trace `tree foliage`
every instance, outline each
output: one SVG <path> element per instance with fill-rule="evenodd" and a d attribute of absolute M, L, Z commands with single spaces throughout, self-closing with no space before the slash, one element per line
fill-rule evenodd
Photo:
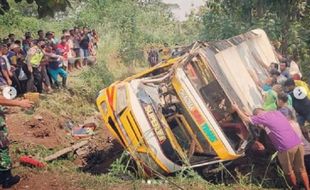
<path fill-rule="evenodd" d="M 199 15 L 202 21 L 203 29 L 201 32 L 201 38 L 212 40 L 224 39 L 247 31 L 256 28 L 261 28 L 265 30 L 270 38 L 275 42 L 279 42 L 279 50 L 285 55 L 293 56 L 293 58 L 301 63 L 305 71 L 309 70 L 309 54 L 310 34 L 309 25 L 310 21 L 309 14 L 309 1 L 303 0 L 221 0 L 208 0 L 203 12 Z"/>
<path fill-rule="evenodd" d="M 41 29 L 45 31 L 53 31 L 57 33 L 58 33 L 63 29 L 74 25 L 73 21 L 69 19 L 62 20 L 61 22 L 54 20 L 37 19 L 36 17 L 26 16 L 23 15 L 19 10 L 14 7 L 12 7 L 10 11 L 9 11 L 5 14 L 1 16 L 0 17 L 0 25 L 1 27 L 0 38 L 6 38 L 9 33 L 13 33 L 19 38 L 23 37 L 25 32 L 32 32 L 35 37 L 37 31 Z"/>
<path fill-rule="evenodd" d="M 210 0 L 206 1 L 206 5 L 197 13 L 192 12 L 189 16 L 187 21 L 183 22 L 176 21 L 173 16 L 171 10 L 173 6 L 165 4 L 160 0 L 69 0 L 37 0 L 0 0 L 1 7 L 0 11 L 7 11 L 7 13 L 0 17 L 0 24 L 5 26 L 3 33 L 15 31 L 20 34 L 28 30 L 44 28 L 51 28 L 55 31 L 63 28 L 67 25 L 90 26 L 99 30 L 101 34 L 108 34 L 113 37 L 113 45 L 117 47 L 117 54 L 127 64 L 138 62 L 144 59 L 144 52 L 149 46 L 154 45 L 158 47 L 165 42 L 171 45 L 177 44 L 189 44 L 196 40 L 217 40 L 231 37 L 255 28 L 261 28 L 265 30 L 272 41 L 279 42 L 279 50 L 286 55 L 291 55 L 302 64 L 305 71 L 309 68 L 310 21 L 309 10 L 309 0 Z M 75 8 L 67 10 L 69 16 L 59 19 L 61 22 L 46 18 L 43 20 L 33 18 L 33 12 L 38 12 L 39 17 L 54 16 L 57 11 L 62 11 L 71 5 Z M 26 3 L 29 3 L 32 8 L 37 6 L 38 11 L 32 11 L 24 16 L 29 10 Z M 16 2 L 21 6 L 16 6 Z M 12 8 L 9 12 L 10 4 Z"/>
<path fill-rule="evenodd" d="M 180 23 L 175 21 L 170 9 L 170 5 L 162 3 L 161 0 L 150 0 L 146 1 L 136 0 L 85 0 L 80 2 L 79 0 L 70 0 L 73 8 L 68 11 L 66 16 L 62 17 L 56 16 L 56 19 L 50 18 L 38 19 L 34 18 L 36 10 L 35 11 L 33 4 L 29 4 L 24 0 L 18 4 L 10 0 L 11 9 L 2 16 L 0 16 L 0 24 L 4 26 L 1 37 L 5 37 L 4 34 L 15 32 L 14 33 L 21 37 L 25 31 L 37 31 L 38 29 L 51 30 L 56 32 L 61 30 L 67 26 L 89 26 L 98 30 L 103 39 L 106 35 L 113 36 L 113 42 L 106 43 L 113 43 L 113 48 L 117 45 L 117 56 L 122 58 L 125 64 L 136 63 L 143 63 L 146 50 L 152 45 L 159 48 L 165 42 L 172 44 L 183 44 L 192 42 L 191 37 L 182 27 Z M 59 2 L 64 0 L 56 0 Z"/>
<path fill-rule="evenodd" d="M 48 17 L 46 16 L 54 17 L 56 12 L 61 11 L 66 11 L 67 6 L 68 7 L 71 7 L 71 4 L 69 0 L 24 0 L 25 1 L 29 4 L 34 4 L 34 2 L 37 6 L 37 11 L 39 18 Z M 0 0 L 0 15 L 4 15 L 5 13 L 6 12 L 10 10 L 10 3 L 7 1 L 9 0 Z M 16 4 L 17 3 L 21 3 L 23 0 L 14 0 Z"/>
<path fill-rule="evenodd" d="M 119 39 L 119 45 L 118 52 L 123 61 L 127 64 L 144 61 L 144 50 L 152 44 L 158 46 L 166 42 L 170 44 L 173 44 L 177 42 L 184 42 L 185 37 L 181 35 L 178 29 L 178 24 L 174 19 L 172 14 L 168 6 L 159 0 L 150 0 L 146 1 L 132 0 L 103 0 L 91 1 L 89 0 L 86 4 L 84 10 L 88 10 L 80 12 L 76 23 L 83 25 L 100 26 L 103 33 L 113 33 Z"/>

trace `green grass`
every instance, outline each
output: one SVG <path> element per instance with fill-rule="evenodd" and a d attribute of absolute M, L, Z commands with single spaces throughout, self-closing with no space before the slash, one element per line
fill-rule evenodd
<path fill-rule="evenodd" d="M 66 156 L 51 162 L 44 168 L 40 169 L 23 166 L 16 167 L 14 172 L 23 175 L 33 172 L 39 175 L 50 172 L 61 177 L 67 184 L 74 183 L 69 179 L 75 179 L 74 186 L 87 189 L 109 189 L 113 188 L 120 189 L 180 189 L 222 189 L 263 189 L 252 184 L 248 184 L 247 177 L 249 176 L 238 176 L 240 177 L 238 181 L 232 185 L 227 186 L 223 184 L 215 185 L 212 184 L 203 179 L 200 175 L 192 169 L 185 169 L 179 172 L 173 177 L 167 177 L 161 176 L 160 178 L 148 179 L 143 179 L 138 177 L 131 171 L 128 170 L 129 160 L 130 158 L 126 153 L 112 163 L 108 174 L 94 175 L 83 172 L 73 163 L 75 156 L 71 153 Z M 51 150 L 39 145 L 29 147 L 29 146 L 24 147 L 18 144 L 13 144 L 11 151 L 15 159 L 22 155 L 31 155 L 37 158 L 42 158 L 53 153 L 57 150 Z"/>
<path fill-rule="evenodd" d="M 96 108 L 94 103 L 89 103 L 85 97 L 81 97 L 76 95 L 72 95 L 68 90 L 62 90 L 49 95 L 47 95 L 47 99 L 41 101 L 39 110 L 48 110 L 52 112 L 58 116 L 63 117 L 69 120 L 71 120 L 75 122 L 80 122 L 89 117 L 94 115 L 96 111 Z"/>

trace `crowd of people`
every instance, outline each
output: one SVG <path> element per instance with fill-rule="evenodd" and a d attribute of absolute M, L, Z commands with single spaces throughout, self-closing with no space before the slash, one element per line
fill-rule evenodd
<path fill-rule="evenodd" d="M 39 30 L 36 37 L 31 34 L 31 32 L 26 32 L 23 40 L 18 40 L 14 34 L 9 34 L 7 38 L 0 40 L 0 89 L 9 86 L 13 87 L 17 90 L 17 94 L 22 94 L 28 92 L 48 93 L 52 92 L 54 88 L 66 87 L 67 76 L 74 68 L 79 69 L 89 64 L 94 64 L 96 61 L 96 51 L 98 40 L 98 36 L 95 30 L 90 31 L 87 27 L 81 28 L 76 27 L 67 31 L 67 29 L 63 30 L 62 35 L 59 40 L 55 36 L 54 32 L 46 32 Z M 26 99 L 7 99 L 0 95 L 0 184 L 4 189 L 9 188 L 20 181 L 19 175 L 12 175 L 11 169 L 12 165 L 12 161 L 9 155 L 9 148 L 8 131 L 6 126 L 4 110 L 2 106 L 16 106 L 24 108 L 31 108 L 34 103 Z M 58 80 L 58 76 L 62 76 L 62 85 Z"/>
<path fill-rule="evenodd" d="M 302 75 L 296 63 L 290 59 L 286 59 L 281 56 L 278 56 L 280 63 L 272 63 L 268 69 L 269 73 L 269 77 L 264 82 L 256 81 L 258 86 L 260 86 L 264 98 L 264 102 L 261 108 L 254 109 L 252 116 L 243 112 L 236 104 L 233 104 L 233 108 L 239 115 L 243 121 L 250 123 L 256 126 L 260 126 L 267 135 L 268 136 L 273 148 L 278 152 L 278 159 L 284 173 L 290 185 L 295 189 L 299 189 L 297 180 L 297 176 L 300 176 L 300 178 L 303 183 L 305 189 L 309 190 L 310 158 L 310 148 L 309 137 L 306 129 L 306 125 L 310 124 L 310 95 L 309 84 L 301 80 Z M 266 142 L 258 141 L 254 142 L 258 144 L 261 150 L 265 150 Z"/>
<path fill-rule="evenodd" d="M 18 94 L 22 94 L 28 92 L 44 92 L 48 93 L 52 92 L 54 88 L 66 87 L 68 73 L 72 71 L 75 68 L 80 69 L 87 65 L 96 63 L 96 51 L 99 38 L 97 32 L 86 27 L 75 27 L 72 29 L 64 29 L 60 38 L 56 37 L 54 32 L 50 31 L 45 32 L 42 30 L 37 31 L 37 35 L 30 32 L 25 32 L 23 39 L 19 39 L 13 34 L 9 34 L 7 38 L 0 40 L 0 87 L 7 86 L 11 86 L 15 88 Z M 58 76 L 62 77 L 62 82 L 59 83 Z"/>

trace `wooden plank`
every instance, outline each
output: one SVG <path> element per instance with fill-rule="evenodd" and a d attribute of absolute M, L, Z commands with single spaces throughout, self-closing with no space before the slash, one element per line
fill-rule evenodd
<path fill-rule="evenodd" d="M 44 158 L 44 161 L 48 162 L 56 159 L 68 153 L 76 150 L 88 144 L 90 142 L 87 140 L 83 141 L 82 141 L 69 147 L 63 149 L 59 151 L 58 151 L 55 153 Z"/>

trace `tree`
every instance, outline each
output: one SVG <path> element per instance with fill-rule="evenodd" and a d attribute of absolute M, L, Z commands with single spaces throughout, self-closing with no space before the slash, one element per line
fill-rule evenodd
<path fill-rule="evenodd" d="M 71 7 L 71 4 L 69 0 L 25 0 L 27 3 L 32 4 L 35 2 L 38 8 L 37 10 L 39 18 L 48 17 L 46 16 L 54 17 L 56 12 L 62 11 L 66 11 L 67 6 L 68 7 Z M 2 16 L 6 12 L 10 10 L 10 5 L 7 0 L 0 0 L 0 5 L 1 5 L 0 9 L 0 13 Z M 15 2 L 16 3 L 20 3 L 24 0 L 14 0 Z"/>
<path fill-rule="evenodd" d="M 305 0 L 223 0 L 208 0 L 206 6 L 205 11 L 199 15 L 201 17 L 204 27 L 201 33 L 201 37 L 208 40 L 215 40 L 228 38 L 255 28 L 261 28 L 265 30 L 271 40 L 280 42 L 281 45 L 278 50 L 282 52 L 284 55 L 293 57 L 296 61 L 300 62 L 304 70 L 309 69 L 309 44 L 310 38 L 309 25 L 310 21 L 309 14 L 309 1 Z"/>

